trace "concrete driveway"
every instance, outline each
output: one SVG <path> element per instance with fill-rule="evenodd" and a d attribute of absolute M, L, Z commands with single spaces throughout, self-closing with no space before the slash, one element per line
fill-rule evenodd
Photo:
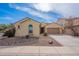
<path fill-rule="evenodd" d="M 72 46 L 77 47 L 78 46 L 79 48 L 79 37 L 72 36 L 66 35 L 50 35 L 48 36 L 54 39 L 58 42 L 64 46 Z"/>

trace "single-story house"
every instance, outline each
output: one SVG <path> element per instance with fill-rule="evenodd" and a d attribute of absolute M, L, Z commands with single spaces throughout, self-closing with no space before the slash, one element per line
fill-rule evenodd
<path fill-rule="evenodd" d="M 44 33 L 53 34 L 61 34 L 63 29 L 62 26 L 61 26 L 56 23 L 42 23 L 37 21 L 30 18 L 24 18 L 24 19 L 19 21 L 14 24 L 15 25 L 15 29 L 16 31 L 15 36 L 25 36 L 31 34 L 34 36 L 39 36 L 39 35 Z"/>

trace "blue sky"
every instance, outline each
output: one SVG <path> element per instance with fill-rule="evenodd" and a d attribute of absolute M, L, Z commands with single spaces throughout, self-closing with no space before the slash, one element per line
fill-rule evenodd
<path fill-rule="evenodd" d="M 72 17 L 79 17 L 79 4 L 75 3 L 74 4 L 72 3 L 62 3 L 64 4 L 60 3 L 59 4 L 51 3 L 0 3 L 0 24 L 4 24 L 15 23 L 15 22 L 20 20 L 26 17 L 27 17 L 31 18 L 40 22 L 54 22 L 60 18 L 64 18 L 65 16 L 65 18 Z"/>

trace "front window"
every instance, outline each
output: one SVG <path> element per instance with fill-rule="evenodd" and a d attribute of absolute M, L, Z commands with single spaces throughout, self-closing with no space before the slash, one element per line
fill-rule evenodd
<path fill-rule="evenodd" d="M 33 31 L 33 27 L 30 23 L 29 28 L 29 33 L 32 33 Z"/>

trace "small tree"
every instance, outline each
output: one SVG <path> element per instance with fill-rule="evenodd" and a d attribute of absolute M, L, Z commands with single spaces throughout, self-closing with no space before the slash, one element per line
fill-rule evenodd
<path fill-rule="evenodd" d="M 13 24 L 0 24 L 0 32 L 4 32 L 7 28 L 11 28 L 14 27 Z"/>
<path fill-rule="evenodd" d="M 13 24 L 7 24 L 5 25 L 6 29 L 4 29 L 4 35 L 2 36 L 14 37 L 15 35 L 15 28 Z"/>
<path fill-rule="evenodd" d="M 14 37 L 15 35 L 15 28 L 12 28 L 6 31 L 5 32 L 3 36 Z"/>

